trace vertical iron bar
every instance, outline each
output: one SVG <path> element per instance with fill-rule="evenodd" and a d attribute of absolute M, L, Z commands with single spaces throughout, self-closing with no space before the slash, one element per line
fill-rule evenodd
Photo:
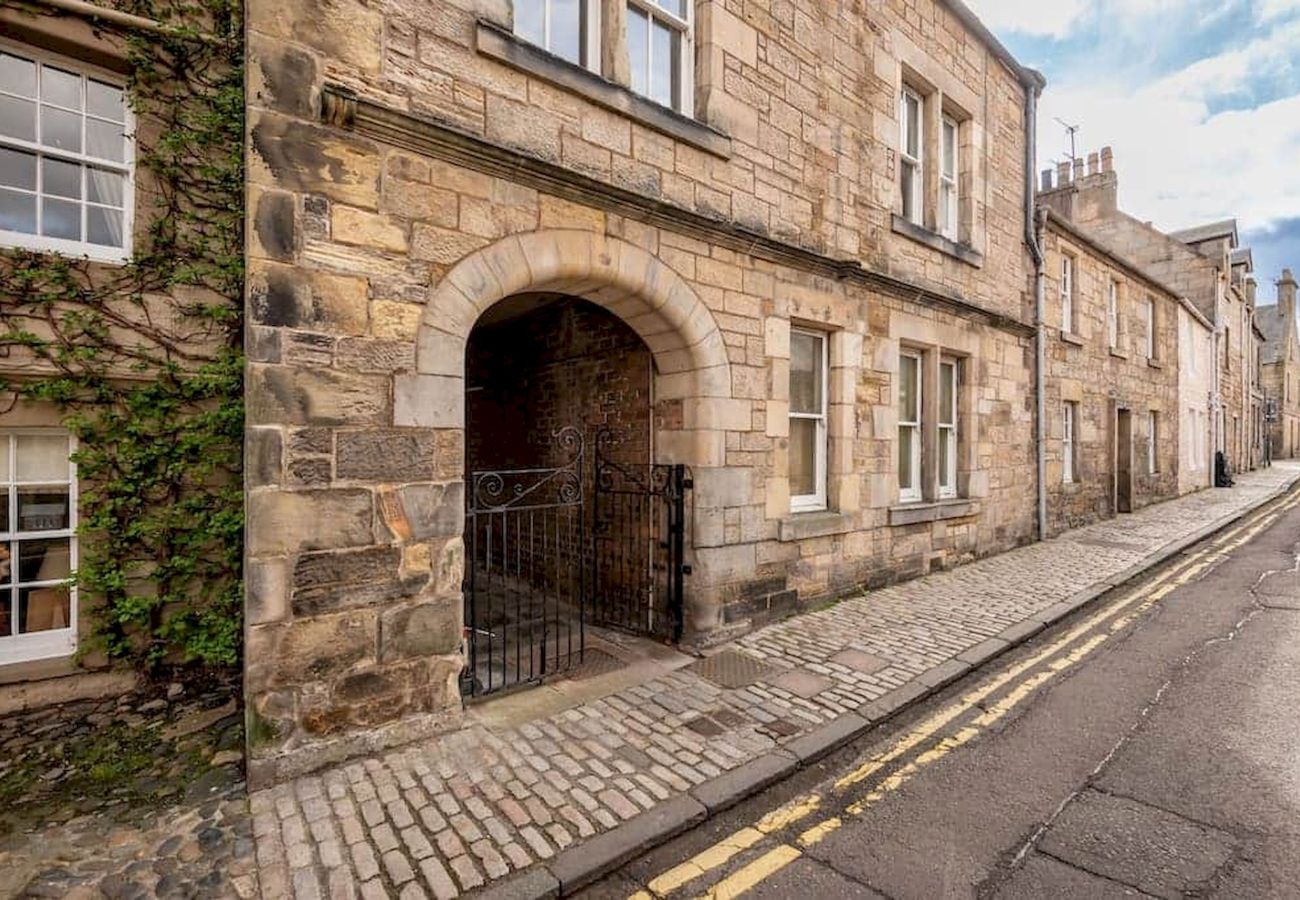
<path fill-rule="evenodd" d="M 673 641 L 680 641 L 684 624 L 684 583 L 685 483 L 685 466 L 677 463 L 673 470 L 672 518 L 671 527 L 672 532 L 671 565 L 670 576 L 672 580 L 671 617 L 673 636 Z"/>
<path fill-rule="evenodd" d="M 485 601 L 487 606 L 485 628 L 487 640 L 487 692 L 491 693 L 493 689 L 493 659 L 492 602 L 493 573 L 494 518 L 490 513 L 487 517 L 486 540 L 486 572 L 487 580 Z"/>
<path fill-rule="evenodd" d="M 470 674 L 469 685 L 470 696 L 477 694 L 477 651 L 476 644 L 477 634 L 476 575 L 475 570 L 477 566 L 478 544 L 477 518 L 474 512 L 471 499 L 471 511 L 468 517 L 471 531 L 471 550 L 468 563 L 469 575 L 468 595 L 469 609 L 467 636 Z"/>

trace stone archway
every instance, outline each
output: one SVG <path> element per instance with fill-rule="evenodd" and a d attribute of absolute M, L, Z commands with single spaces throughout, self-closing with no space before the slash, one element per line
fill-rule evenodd
<path fill-rule="evenodd" d="M 710 468 L 723 465 L 724 431 L 714 426 L 709 401 L 731 397 L 731 377 L 724 341 L 711 313 L 679 275 L 645 250 L 615 238 L 574 230 L 549 230 L 508 237 L 463 259 L 442 279 L 428 302 L 417 334 L 416 371 L 395 378 L 394 425 L 460 429 L 464 422 L 463 385 L 466 341 L 482 312 L 507 297 L 526 292 L 556 292 L 587 299 L 617 315 L 644 340 L 655 358 L 655 402 L 680 401 L 681 419 L 668 422 L 656 432 L 657 460 Z"/>

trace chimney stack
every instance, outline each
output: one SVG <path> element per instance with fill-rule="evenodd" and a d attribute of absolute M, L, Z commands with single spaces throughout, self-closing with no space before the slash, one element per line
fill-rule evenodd
<path fill-rule="evenodd" d="M 1095 151 L 1088 154 L 1087 161 L 1087 171 L 1089 176 L 1094 176 L 1099 174 L 1099 154 Z"/>
<path fill-rule="evenodd" d="M 1257 292 L 1257 281 L 1253 275 L 1247 274 L 1244 280 L 1244 288 L 1248 305 L 1252 308 L 1256 308 Z"/>
<path fill-rule="evenodd" d="M 1057 186 L 1062 188 L 1068 186 L 1071 181 L 1071 164 L 1068 160 L 1057 163 Z"/>
<path fill-rule="evenodd" d="M 1112 148 L 1107 146 L 1102 148 L 1100 155 L 1101 169 L 1102 173 L 1108 173 L 1114 171 L 1114 157 Z"/>
<path fill-rule="evenodd" d="M 1282 277 L 1278 284 L 1278 305 L 1285 320 L 1293 320 L 1296 312 L 1297 284 L 1290 268 L 1283 269 Z"/>
<path fill-rule="evenodd" d="M 1085 176 L 1085 163 L 1083 158 L 1078 158 L 1074 160 L 1074 177 L 1076 181 L 1082 180 Z"/>

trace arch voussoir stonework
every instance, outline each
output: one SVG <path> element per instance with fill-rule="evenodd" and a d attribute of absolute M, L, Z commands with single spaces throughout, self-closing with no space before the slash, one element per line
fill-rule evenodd
<path fill-rule="evenodd" d="M 394 425 L 459 428 L 463 426 L 463 380 L 467 339 L 479 317 L 496 302 L 525 291 L 564 293 L 584 298 L 614 313 L 642 337 L 656 361 L 656 397 L 697 405 L 731 395 L 730 367 L 723 339 L 712 314 L 680 275 L 644 249 L 615 238 L 578 230 L 547 230 L 506 237 L 460 260 L 433 290 L 416 334 L 416 372 L 395 376 Z M 703 466 L 721 465 L 722 434 L 693 429 L 689 432 L 660 432 L 663 460 Z M 686 410 L 686 420 L 699 423 L 711 418 L 694 408 Z"/>

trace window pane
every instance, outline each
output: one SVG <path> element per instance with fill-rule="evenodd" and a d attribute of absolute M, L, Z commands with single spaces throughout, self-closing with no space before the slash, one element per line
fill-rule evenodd
<path fill-rule="evenodd" d="M 45 198 L 42 202 L 42 216 L 41 233 L 47 236 L 71 240 L 81 240 L 81 206 L 77 203 Z"/>
<path fill-rule="evenodd" d="M 676 54 L 678 35 L 676 31 L 661 23 L 655 21 L 652 26 L 653 32 L 651 39 L 651 55 L 650 98 L 666 106 L 675 106 L 676 66 L 677 58 Z"/>
<path fill-rule="evenodd" d="M 4 185 L 29 190 L 36 190 L 36 158 L 35 154 L 0 148 L 0 185 Z"/>
<path fill-rule="evenodd" d="M 913 443 L 915 439 L 915 431 L 910 427 L 899 428 L 899 439 L 898 446 L 899 456 L 898 461 L 899 485 L 901 490 L 907 490 L 913 488 L 916 482 L 915 473 L 913 469 Z"/>
<path fill-rule="evenodd" d="M 124 121 L 124 95 L 121 88 L 106 84 L 89 78 L 86 85 L 87 97 L 87 110 L 90 114 L 115 121 L 120 123 Z"/>
<path fill-rule="evenodd" d="M 70 501 L 68 488 L 34 487 L 18 487 L 18 521 L 16 530 L 26 532 L 55 531 L 70 528 Z"/>
<path fill-rule="evenodd" d="M 12 635 L 14 622 L 10 614 L 10 607 L 12 595 L 10 590 L 0 591 L 0 637 Z"/>
<path fill-rule="evenodd" d="M 900 362 L 899 404 L 898 415 L 901 422 L 913 422 L 918 421 L 918 367 L 919 361 L 916 357 L 902 356 Z"/>
<path fill-rule="evenodd" d="M 41 143 L 48 146 L 72 152 L 80 152 L 82 148 L 81 137 L 82 118 L 79 114 L 43 106 L 41 114 Z"/>
<path fill-rule="evenodd" d="M 86 151 L 88 155 L 104 159 L 121 162 L 124 158 L 124 131 L 122 125 L 90 119 L 86 121 Z"/>
<path fill-rule="evenodd" d="M 54 586 L 34 588 L 20 588 L 18 592 L 18 633 L 31 633 L 64 629 L 71 626 L 71 601 L 69 589 L 63 587 Z"/>
<path fill-rule="evenodd" d="M 87 168 L 87 199 L 93 202 L 122 208 L 123 204 L 125 178 L 122 174 L 101 169 L 93 168 Z"/>
<path fill-rule="evenodd" d="M 822 398 L 823 366 L 822 339 L 818 336 L 800 332 L 791 332 L 790 392 L 791 411 L 798 413 L 821 414 L 823 410 Z"/>
<path fill-rule="evenodd" d="M 939 475 L 941 487 L 951 487 L 950 469 L 952 456 L 951 439 L 952 435 L 949 430 L 941 430 L 938 449 L 939 453 Z"/>
<path fill-rule="evenodd" d="M 903 205 L 903 217 L 909 220 L 917 221 L 919 217 L 916 201 L 916 187 L 917 171 L 911 163 L 904 161 L 901 167 L 901 185 Z"/>
<path fill-rule="evenodd" d="M 81 199 L 81 167 L 77 164 L 45 157 L 42 161 L 42 194 L 77 199 Z"/>
<path fill-rule="evenodd" d="M 36 141 L 35 117 L 35 103 L 4 96 L 0 96 L 0 134 L 27 141 Z"/>
<path fill-rule="evenodd" d="M 123 213 L 117 210 L 100 207 L 90 206 L 87 210 L 87 231 L 86 240 L 90 243 L 103 246 L 116 247 L 123 247 Z"/>
<path fill-rule="evenodd" d="M 955 385 L 955 367 L 951 364 L 942 364 L 940 368 L 940 403 L 939 418 L 940 424 L 947 425 L 955 424 L 954 413 Z"/>
<path fill-rule="evenodd" d="M 905 122 L 905 152 L 914 159 L 920 156 L 920 103 L 918 98 L 910 94 L 905 96 L 904 104 Z"/>
<path fill-rule="evenodd" d="M 67 483 L 70 478 L 69 464 L 70 448 L 68 436 L 61 434 L 21 434 L 16 437 L 16 474 L 18 482 Z"/>
<path fill-rule="evenodd" d="M 36 233 L 36 195 L 26 194 L 0 189 L 0 230 L 12 231 L 32 234 Z"/>
<path fill-rule="evenodd" d="M 944 174 L 951 178 L 955 178 L 956 170 L 956 126 L 950 122 L 945 122 L 943 128 L 943 164 Z"/>
<path fill-rule="evenodd" d="M 574 63 L 581 63 L 582 3 L 578 0 L 551 0 L 551 52 Z"/>
<path fill-rule="evenodd" d="M 633 90 L 643 95 L 648 94 L 649 82 L 649 21 L 647 15 L 629 7 L 627 14 L 627 37 Z"/>
<path fill-rule="evenodd" d="M 11 476 L 10 467 L 10 439 L 8 435 L 0 433 L 0 483 L 6 482 L 10 481 Z M 0 531 L 4 530 L 0 527 Z"/>
<path fill-rule="evenodd" d="M 26 97 L 35 97 L 36 91 L 36 65 L 33 61 L 21 58 L 8 53 L 0 52 L 0 83 L 6 91 Z"/>
<path fill-rule="evenodd" d="M 818 493 L 816 479 L 816 447 L 818 424 L 814 419 L 790 419 L 790 444 L 789 455 L 790 489 L 791 496 L 808 496 Z"/>
<path fill-rule="evenodd" d="M 9 487 L 0 488 L 0 533 L 7 533 L 10 527 L 9 518 Z M 7 552 L 6 545 L 0 543 L 0 569 L 7 563 Z M 3 573 L 0 573 L 0 581 L 4 580 Z"/>
<path fill-rule="evenodd" d="M 685 19 L 687 14 L 687 10 L 686 6 L 687 0 L 655 0 L 656 4 L 661 8 L 666 10 L 672 13 L 680 19 Z"/>
<path fill-rule="evenodd" d="M 545 45 L 545 0 L 520 0 L 514 4 L 514 27 L 515 33 L 537 45 Z"/>
<path fill-rule="evenodd" d="M 21 541 L 18 546 L 19 563 L 17 569 L 19 584 L 66 580 L 71 572 L 70 539 L 66 538 Z"/>
<path fill-rule="evenodd" d="M 47 66 L 42 66 L 41 81 L 41 98 L 44 102 L 79 110 L 81 109 L 81 78 L 78 74 Z"/>

